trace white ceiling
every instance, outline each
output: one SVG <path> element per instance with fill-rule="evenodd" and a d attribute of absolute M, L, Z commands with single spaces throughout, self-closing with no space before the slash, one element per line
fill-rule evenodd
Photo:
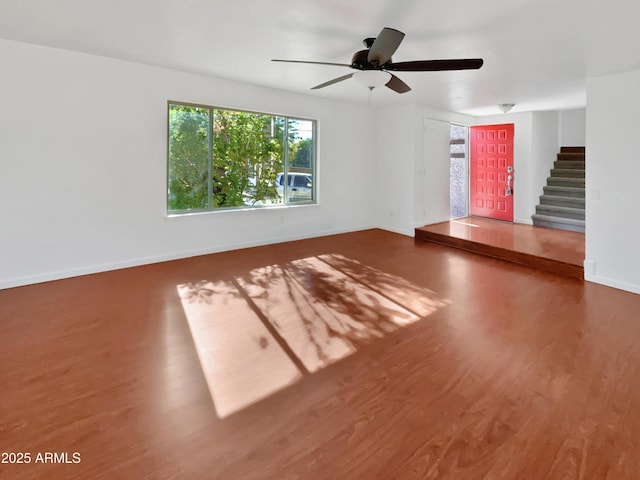
<path fill-rule="evenodd" d="M 635 28 L 640 11 L 639 0 L 385 0 L 7 0 L 0 0 L 0 38 L 107 56 L 267 86 L 329 98 L 378 104 L 418 103 L 442 109 L 476 115 L 499 113 L 497 103 L 516 103 L 513 112 L 584 107 L 586 77 L 640 69 L 640 29 Z M 368 90 L 352 79 L 312 92 L 309 87 L 353 71 L 342 67 L 269 62 L 274 58 L 350 63 L 352 53 L 363 48 L 364 37 L 375 37 L 385 25 L 407 33 L 393 61 L 480 57 L 486 61 L 480 70 L 453 72 L 410 72 L 397 74 L 414 89 L 402 96 L 385 88 L 375 89 L 370 100 Z"/>

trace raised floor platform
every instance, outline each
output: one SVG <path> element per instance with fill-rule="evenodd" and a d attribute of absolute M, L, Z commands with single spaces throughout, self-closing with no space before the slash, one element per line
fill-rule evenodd
<path fill-rule="evenodd" d="M 478 217 L 468 217 L 416 228 L 414 237 L 418 240 L 429 241 L 504 260 L 542 270 L 578 279 L 584 279 L 585 242 L 583 233 L 559 230 L 522 224 L 517 224 Z"/>

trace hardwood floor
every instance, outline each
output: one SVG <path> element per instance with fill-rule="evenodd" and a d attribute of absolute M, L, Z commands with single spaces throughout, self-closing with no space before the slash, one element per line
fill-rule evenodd
<path fill-rule="evenodd" d="M 584 279 L 585 239 L 584 233 L 519 224 L 479 217 L 467 217 L 415 228 L 416 239 L 438 243 L 511 262 L 578 279 Z"/>
<path fill-rule="evenodd" d="M 361 232 L 223 253 L 0 291 L 0 451 L 31 453 L 31 464 L 0 464 L 0 478 L 21 479 L 546 479 L 636 479 L 640 470 L 640 296 L 575 280 L 379 230 Z M 48 452 L 79 454 L 80 463 L 35 463 L 36 454 Z"/>

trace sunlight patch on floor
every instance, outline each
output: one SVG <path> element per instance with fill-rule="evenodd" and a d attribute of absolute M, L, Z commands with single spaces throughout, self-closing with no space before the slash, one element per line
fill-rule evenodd
<path fill-rule="evenodd" d="M 455 220 L 451 220 L 451 223 L 454 223 L 472 227 L 476 227 L 479 228 L 479 225 L 473 224 L 466 221 Z"/>
<path fill-rule="evenodd" d="M 237 289 L 227 282 L 201 282 L 196 285 L 182 285 L 178 288 L 203 370 L 212 395 L 218 416 L 223 418 L 297 381 L 303 375 L 273 338 L 256 314 L 238 293 Z"/>
<path fill-rule="evenodd" d="M 418 287 L 397 276 L 388 274 L 337 254 L 328 254 L 255 269 L 228 281 L 189 283 L 177 287 L 219 418 L 223 418 L 252 404 L 299 380 L 303 376 L 317 371 L 356 352 L 359 345 L 384 337 L 388 333 L 426 317 L 450 302 L 438 298 L 432 291 Z"/>

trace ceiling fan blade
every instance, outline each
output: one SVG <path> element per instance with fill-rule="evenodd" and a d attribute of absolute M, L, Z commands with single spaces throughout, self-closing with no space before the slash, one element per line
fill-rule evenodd
<path fill-rule="evenodd" d="M 271 61 L 276 62 L 298 63 L 309 64 L 327 65 L 340 66 L 351 67 L 351 65 L 349 64 L 337 63 L 328 62 L 306 61 L 293 60 L 275 59 L 271 59 Z"/>
<path fill-rule="evenodd" d="M 385 85 L 389 88 L 400 94 L 405 93 L 411 90 L 411 88 L 399 78 L 391 73 L 391 78 Z"/>
<path fill-rule="evenodd" d="M 374 65 L 382 65 L 389 61 L 402 41 L 405 35 L 404 33 L 391 28 L 385 27 L 380 33 L 371 46 L 367 58 L 368 62 Z"/>
<path fill-rule="evenodd" d="M 483 64 L 483 59 L 479 58 L 474 59 L 459 59 L 437 60 L 411 61 L 386 64 L 384 67 L 385 70 L 396 71 L 433 71 L 458 70 L 479 69 Z"/>
<path fill-rule="evenodd" d="M 315 86 L 311 88 L 312 90 L 319 89 L 323 88 L 330 85 L 346 80 L 352 77 L 355 72 L 354 72 L 328 81 L 324 83 Z"/>

